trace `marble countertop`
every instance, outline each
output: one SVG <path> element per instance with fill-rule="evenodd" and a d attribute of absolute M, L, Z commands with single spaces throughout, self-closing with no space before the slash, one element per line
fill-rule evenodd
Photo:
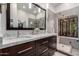
<path fill-rule="evenodd" d="M 0 44 L 0 49 L 1 49 L 12 46 L 24 43 L 36 40 L 40 39 L 51 36 L 58 35 L 56 33 L 50 34 L 52 33 L 46 33 L 44 34 L 31 35 L 27 35 L 19 37 L 4 37 L 2 40 L 2 44 Z"/>

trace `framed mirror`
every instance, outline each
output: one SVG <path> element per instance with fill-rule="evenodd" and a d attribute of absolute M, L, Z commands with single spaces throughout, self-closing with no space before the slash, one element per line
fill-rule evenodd
<path fill-rule="evenodd" d="M 7 20 L 6 22 L 7 26 L 6 25 L 7 30 L 33 30 L 35 28 L 39 28 L 41 30 L 45 30 L 46 28 L 46 10 L 41 7 L 38 5 L 34 3 L 30 4 L 31 3 L 7 3 L 7 8 L 6 12 Z"/>

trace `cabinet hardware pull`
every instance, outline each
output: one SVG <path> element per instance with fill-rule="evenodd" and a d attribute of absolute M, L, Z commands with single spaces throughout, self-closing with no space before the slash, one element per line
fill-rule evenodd
<path fill-rule="evenodd" d="M 48 42 L 48 41 L 46 41 L 41 44 L 49 43 Z"/>
<path fill-rule="evenodd" d="M 45 49 L 42 53 L 42 54 L 48 50 L 48 49 L 49 48 Z"/>
<path fill-rule="evenodd" d="M 19 54 L 29 50 L 33 48 L 34 47 L 30 47 L 28 48 L 18 52 Z"/>
<path fill-rule="evenodd" d="M 4 53 L 0 53 L 0 55 L 6 55 L 10 54 L 6 52 Z"/>

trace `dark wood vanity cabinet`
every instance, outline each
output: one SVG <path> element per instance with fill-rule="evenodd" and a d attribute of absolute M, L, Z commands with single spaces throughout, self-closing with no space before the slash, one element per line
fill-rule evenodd
<path fill-rule="evenodd" d="M 49 38 L 49 42 L 48 47 L 52 49 L 56 49 L 56 44 L 57 40 L 55 39 L 58 37 L 54 36 Z"/>
<path fill-rule="evenodd" d="M 44 38 L 38 40 L 25 43 L 14 46 L 5 48 L 4 49 L 0 49 L 0 55 L 5 56 L 49 56 L 53 55 L 56 50 L 56 36 L 53 36 Z"/>
<path fill-rule="evenodd" d="M 56 36 L 50 36 L 52 37 L 47 37 L 36 41 L 36 55 L 39 56 L 52 56 L 56 50 L 56 46 L 57 38 Z"/>
<path fill-rule="evenodd" d="M 49 56 L 52 56 L 56 50 L 57 46 L 57 36 L 54 36 L 50 37 L 48 41 L 49 41 L 48 45 L 49 51 L 48 49 L 49 53 L 48 51 Z"/>

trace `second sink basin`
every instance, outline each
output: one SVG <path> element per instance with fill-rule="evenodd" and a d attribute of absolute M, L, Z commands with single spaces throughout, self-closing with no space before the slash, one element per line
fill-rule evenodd
<path fill-rule="evenodd" d="M 19 38 L 32 38 L 36 36 L 34 35 L 23 35 L 21 36 L 17 37 Z"/>

